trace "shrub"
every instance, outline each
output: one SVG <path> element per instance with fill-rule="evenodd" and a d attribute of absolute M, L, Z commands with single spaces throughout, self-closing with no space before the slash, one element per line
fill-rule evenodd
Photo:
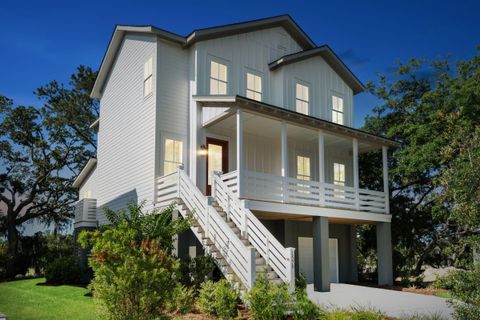
<path fill-rule="evenodd" d="M 319 319 L 326 314 L 315 304 L 309 299 L 307 293 L 305 289 L 297 289 L 295 296 L 294 311 L 294 319 L 303 320 L 308 320 Z"/>
<path fill-rule="evenodd" d="M 477 264 L 471 271 L 459 271 L 453 272 L 448 277 L 447 283 L 451 286 L 450 291 L 453 298 L 461 301 L 452 300 L 450 301 L 453 305 L 458 319 L 468 319 L 475 320 L 480 319 L 480 264 Z"/>
<path fill-rule="evenodd" d="M 201 288 L 199 293 L 198 304 L 201 311 L 213 316 L 217 316 L 223 319 L 232 319 L 237 313 L 237 307 L 239 296 L 237 292 L 235 291 L 227 280 L 223 279 L 217 282 L 207 281 L 201 284 Z"/>
<path fill-rule="evenodd" d="M 169 254 L 173 246 L 172 236 L 189 228 L 189 220 L 172 219 L 172 207 L 161 212 L 155 211 L 148 213 L 142 212 L 142 205 L 130 204 L 128 208 L 128 212 L 122 211 L 116 213 L 107 210 L 106 214 L 112 224 L 94 232 L 85 231 L 80 234 L 79 241 L 85 249 L 92 245 L 91 256 L 88 261 L 95 274 L 91 286 L 94 291 L 94 296 L 108 319 L 154 319 L 164 316 L 167 305 L 173 303 L 179 265 L 178 260 Z"/>
<path fill-rule="evenodd" d="M 248 294 L 247 299 L 250 309 L 252 312 L 255 319 L 261 320 L 265 320 L 272 319 L 270 320 L 283 319 L 286 313 L 292 308 L 292 298 L 288 291 L 287 285 L 278 286 L 272 285 L 266 277 L 259 277 L 256 281 L 254 286 Z"/>
<path fill-rule="evenodd" d="M 6 277 L 6 270 L 5 266 L 7 265 L 8 257 L 8 247 L 6 242 L 0 240 L 0 279 L 2 279 Z"/>
<path fill-rule="evenodd" d="M 170 303 L 169 307 L 169 311 L 184 314 L 188 313 L 192 310 L 195 303 L 195 290 L 192 288 L 188 288 L 181 285 L 177 285 L 174 290 L 174 300 Z"/>
<path fill-rule="evenodd" d="M 181 284 L 188 287 L 192 287 L 196 290 L 199 290 L 201 284 L 206 280 L 216 267 L 214 259 L 210 256 L 198 256 L 192 259 L 189 258 L 185 259 L 180 262 L 180 274 L 179 279 Z"/>
<path fill-rule="evenodd" d="M 306 276 L 305 273 L 301 272 L 297 275 L 296 274 L 295 283 L 296 291 L 299 292 L 305 290 L 306 290 L 307 286 Z"/>
<path fill-rule="evenodd" d="M 381 320 L 385 319 L 384 315 L 376 311 L 368 309 L 358 308 L 357 309 L 347 310 L 340 309 L 329 312 L 322 316 L 321 320 Z"/>
<path fill-rule="evenodd" d="M 54 260 L 48 264 L 45 268 L 45 274 L 46 282 L 50 284 L 75 284 L 80 282 L 82 278 L 82 274 L 81 270 L 77 266 L 73 257 L 69 256 L 70 257 L 61 257 Z"/>

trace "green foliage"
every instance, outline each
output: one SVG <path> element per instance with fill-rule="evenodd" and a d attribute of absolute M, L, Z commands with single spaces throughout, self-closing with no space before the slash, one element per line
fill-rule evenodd
<path fill-rule="evenodd" d="M 457 271 L 448 276 L 450 278 L 449 282 L 452 286 L 450 292 L 453 298 L 451 301 L 454 307 L 458 319 L 470 319 L 475 320 L 480 319 L 480 265 L 477 263 L 473 270 L 467 271 Z M 462 301 L 460 303 L 456 300 Z"/>
<path fill-rule="evenodd" d="M 480 54 L 469 60 L 460 62 L 453 66 L 443 60 L 429 62 L 413 59 L 405 64 L 400 64 L 396 72 L 387 76 L 381 75 L 376 85 L 369 83 L 370 91 L 382 102 L 367 119 L 363 128 L 372 133 L 382 135 L 400 142 L 400 148 L 390 151 L 389 163 L 390 197 L 390 210 L 392 214 L 392 238 L 394 245 L 394 264 L 396 273 L 418 275 L 425 264 L 433 266 L 453 265 L 463 267 L 471 265 L 472 256 L 469 238 L 479 233 L 478 228 L 480 220 L 480 175 L 477 169 L 480 162 L 480 65 Z M 381 188 L 381 179 L 380 153 L 361 155 L 360 166 L 370 170 L 360 170 L 361 186 L 371 188 Z M 367 259 L 370 248 L 374 248 L 374 233 L 368 228 L 360 228 L 361 238 L 366 239 L 360 248 L 360 254 Z"/>
<path fill-rule="evenodd" d="M 170 312 L 176 312 L 181 314 L 185 314 L 190 312 L 193 308 L 195 304 L 195 300 L 196 296 L 195 290 L 193 288 L 189 288 L 182 285 L 176 285 L 173 296 L 174 296 L 173 301 L 169 303 L 168 308 Z"/>
<path fill-rule="evenodd" d="M 294 319 L 299 320 L 308 320 L 319 319 L 324 316 L 325 316 L 325 312 L 323 311 L 315 304 L 309 299 L 307 293 L 305 289 L 297 289 L 295 293 L 294 302 L 294 311 L 293 315 Z"/>
<path fill-rule="evenodd" d="M 82 272 L 77 265 L 73 257 L 60 257 L 47 264 L 45 270 L 45 274 L 46 282 L 50 284 L 76 284 L 81 282 L 82 278 Z"/>
<path fill-rule="evenodd" d="M 80 234 L 79 241 L 84 248 L 92 245 L 91 256 L 89 263 L 95 272 L 95 277 L 91 285 L 95 296 L 108 319 L 154 319 L 164 315 L 167 305 L 173 304 L 179 262 L 168 253 L 172 247 L 172 239 L 175 234 L 186 230 L 189 226 L 189 221 L 180 219 L 172 219 L 172 207 L 163 211 L 143 212 L 142 205 L 129 204 L 128 211 L 115 213 L 108 211 L 107 216 L 112 223 L 101 230 L 90 232 L 85 231 Z"/>
<path fill-rule="evenodd" d="M 279 319 L 284 319 L 286 313 L 292 309 L 292 296 L 289 294 L 287 285 L 278 286 L 271 284 L 266 277 L 261 277 L 256 280 L 255 284 L 248 294 L 247 299 L 249 307 L 255 319 L 260 320 L 266 320 L 270 319 L 274 320 Z"/>
<path fill-rule="evenodd" d="M 223 319 L 233 319 L 237 313 L 237 307 L 239 296 L 226 279 L 223 279 L 217 282 L 207 281 L 202 283 L 197 303 L 201 311 L 213 316 L 217 316 Z"/>
<path fill-rule="evenodd" d="M 297 291 L 302 291 L 306 290 L 307 286 L 306 276 L 304 272 L 300 272 L 296 275 L 295 280 L 295 286 Z"/>
<path fill-rule="evenodd" d="M 366 308 L 359 307 L 355 307 L 349 310 L 340 309 L 328 312 L 327 312 L 320 318 L 323 320 L 381 320 L 386 319 L 384 315 L 378 311 Z"/>
<path fill-rule="evenodd" d="M 95 135 L 94 130 L 88 127 L 91 122 L 87 120 L 98 118 L 98 101 L 92 100 L 89 95 L 97 74 L 81 65 L 67 86 L 55 83 L 58 90 L 38 89 L 37 96 L 46 102 L 41 108 L 31 106 L 15 105 L 13 100 L 0 95 L 0 201 L 5 204 L 5 214 L 0 216 L 0 236 L 7 235 L 9 258 L 6 267 L 8 276 L 12 278 L 19 269 L 25 269 L 18 266 L 19 234 L 17 227 L 28 221 L 35 219 L 46 224 L 53 224 L 57 230 L 67 226 L 73 216 L 73 209 L 78 191 L 72 187 L 72 182 L 88 159 L 95 155 L 94 144 L 90 143 Z M 76 124 L 80 124 L 83 129 L 79 131 Z M 77 119 L 80 114 L 85 116 Z M 22 266 L 25 261 L 22 256 Z M 96 110 L 90 106 L 97 106 Z"/>
<path fill-rule="evenodd" d="M 6 275 L 6 269 L 5 267 L 7 263 L 8 257 L 8 249 L 7 244 L 5 241 L 1 241 L 0 239 L 0 279 L 3 279 Z"/>
<path fill-rule="evenodd" d="M 197 291 L 200 287 L 201 283 L 207 280 L 208 277 L 213 271 L 216 267 L 214 259 L 210 256 L 199 256 L 192 258 L 182 259 L 180 263 L 180 282 L 185 286 L 192 287 Z"/>

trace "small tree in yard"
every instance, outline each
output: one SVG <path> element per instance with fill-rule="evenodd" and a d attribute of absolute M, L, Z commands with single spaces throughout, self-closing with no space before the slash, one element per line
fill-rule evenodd
<path fill-rule="evenodd" d="M 177 285 L 179 264 L 177 259 L 170 254 L 173 247 L 173 236 L 188 229 L 191 221 L 184 219 L 172 219 L 172 207 L 161 212 L 155 211 L 148 213 L 141 212 L 143 205 L 130 204 L 127 211 L 113 212 L 107 209 L 106 214 L 111 224 L 96 231 L 85 231 L 80 234 L 79 240 L 84 248 L 92 247 L 89 263 L 93 270 L 95 276 L 91 284 L 95 296 L 107 317 L 111 319 L 154 319 L 162 316 L 165 312 L 166 306 L 173 301 L 174 289 Z"/>

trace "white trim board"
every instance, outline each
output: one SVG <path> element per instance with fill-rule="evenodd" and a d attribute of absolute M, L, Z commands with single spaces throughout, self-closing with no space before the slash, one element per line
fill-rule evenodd
<path fill-rule="evenodd" d="M 322 216 L 332 218 L 359 220 L 366 222 L 391 222 L 391 215 L 386 214 L 358 211 L 338 209 L 329 208 L 323 207 L 307 206 L 291 204 L 262 201 L 252 200 L 243 200 L 247 209 L 268 212 L 274 212 L 297 215 L 310 216 Z"/>

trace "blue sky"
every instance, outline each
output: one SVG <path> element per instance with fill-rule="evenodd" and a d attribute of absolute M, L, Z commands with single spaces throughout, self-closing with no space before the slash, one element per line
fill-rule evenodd
<path fill-rule="evenodd" d="M 475 54 L 475 47 L 480 44 L 479 1 L 341 1 L 301 1 L 297 0 L 255 1 L 178 1 L 174 2 L 154 1 L 85 1 L 17 1 L 2 0 L 0 4 L 0 93 L 13 98 L 17 103 L 39 105 L 33 94 L 35 88 L 52 80 L 66 81 L 77 65 L 82 64 L 98 68 L 115 24 L 151 24 L 184 35 L 194 29 L 288 13 L 293 17 L 318 45 L 329 44 L 362 81 L 375 80 L 375 72 L 388 72 L 397 61 L 405 61 L 412 57 L 434 58 L 440 55 L 451 54 L 454 60 L 469 58 Z M 368 94 L 364 93 L 355 97 L 355 124 L 358 128 L 377 101 Z"/>

